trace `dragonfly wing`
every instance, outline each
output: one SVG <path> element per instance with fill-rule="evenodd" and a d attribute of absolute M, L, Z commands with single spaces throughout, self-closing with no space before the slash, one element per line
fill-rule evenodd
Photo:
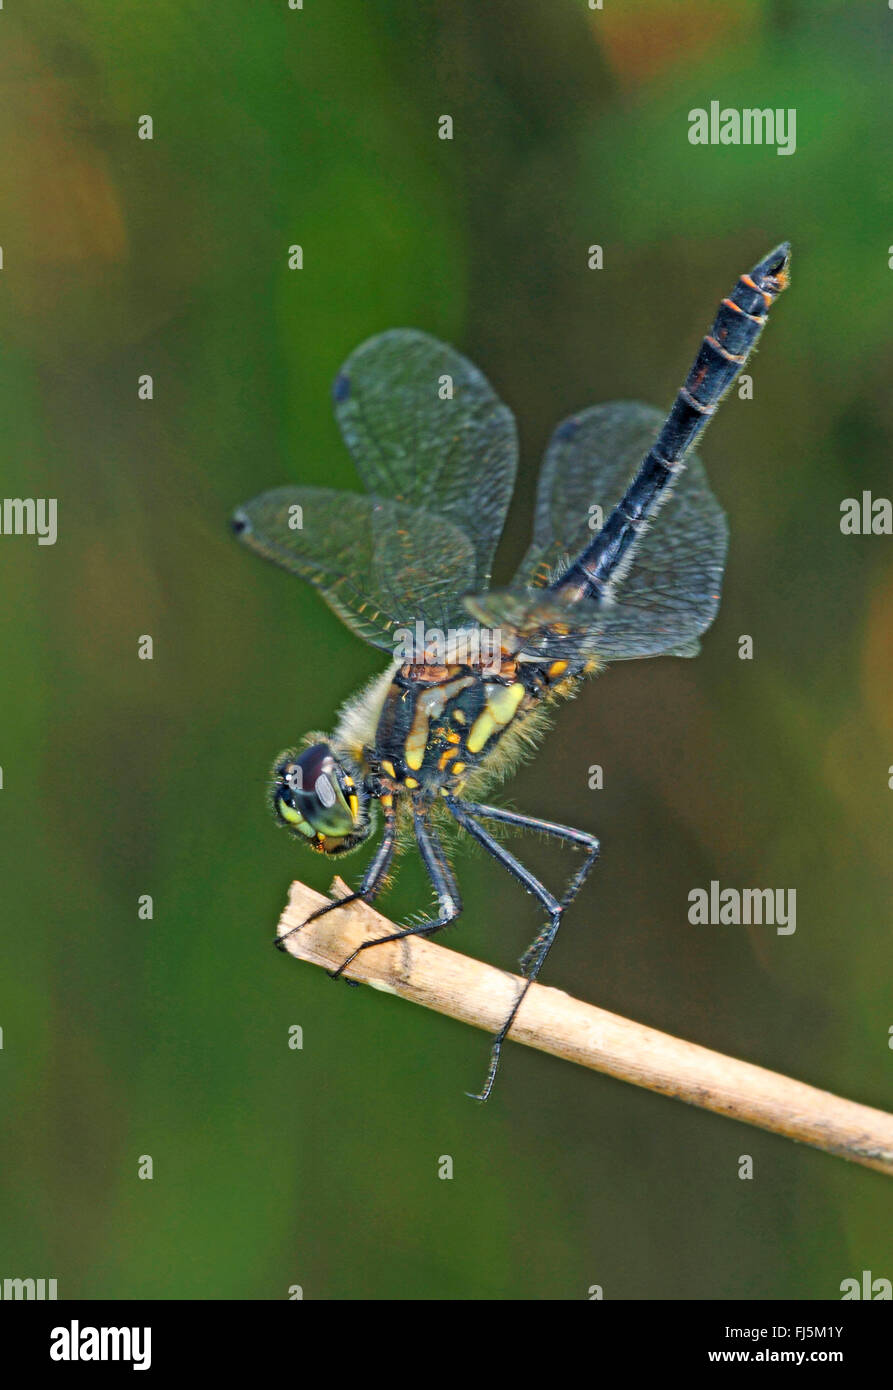
<path fill-rule="evenodd" d="M 605 662 L 669 655 L 694 658 L 700 650 L 699 635 L 704 630 L 699 620 L 686 610 L 676 614 L 658 607 L 641 607 L 635 603 L 622 601 L 614 605 L 599 609 L 599 618 L 593 629 L 587 647 L 590 653 Z"/>
<path fill-rule="evenodd" d="M 473 587 L 483 589 L 489 584 L 493 558 L 514 486 L 517 463 L 517 438 L 514 418 L 482 374 L 470 361 L 448 346 L 416 330 L 402 329 L 385 332 L 360 346 L 347 360 L 333 387 L 336 418 L 368 492 L 416 507 L 421 506 L 462 530 L 470 538 L 476 557 Z"/>
<path fill-rule="evenodd" d="M 345 624 L 374 646 L 393 652 L 396 632 L 420 621 L 428 628 L 445 630 L 469 623 L 456 595 L 468 590 L 475 573 L 476 557 L 469 538 L 446 519 L 391 500 L 326 489 L 288 486 L 264 493 L 235 512 L 232 524 L 237 537 L 256 552 L 313 584 Z"/>
<path fill-rule="evenodd" d="M 591 408 L 562 422 L 555 430 L 545 455 L 538 488 L 533 541 L 514 581 L 516 587 L 542 587 L 591 541 L 594 532 L 590 525 L 591 507 L 600 506 L 603 520 L 610 514 L 654 440 L 665 418 L 658 410 L 637 403 L 619 402 Z M 628 606 L 639 616 L 649 610 L 665 621 L 667 635 L 680 639 L 665 651 L 688 645 L 712 623 L 718 607 L 728 539 L 726 518 L 711 489 L 703 466 L 697 455 L 689 455 L 681 477 L 659 513 L 658 522 L 639 539 L 629 571 L 619 585 L 612 612 L 618 650 L 622 646 L 620 610 Z M 660 622 L 655 622 L 650 640 L 659 640 Z M 655 654 L 629 650 L 627 656 Z"/>
<path fill-rule="evenodd" d="M 464 607 L 490 635 L 490 647 L 516 659 L 540 662 L 594 658 L 600 663 L 661 655 L 692 656 L 698 654 L 700 626 L 688 609 L 677 614 L 631 601 L 604 606 L 590 599 L 574 600 L 563 595 L 531 590 L 491 590 L 482 594 L 465 596 Z"/>
<path fill-rule="evenodd" d="M 572 605 L 564 596 L 545 594 L 539 591 L 502 589 L 466 596 L 463 601 L 465 609 L 488 634 L 488 647 L 511 658 L 544 661 L 567 658 L 586 653 L 594 622 L 601 616 L 601 610 L 589 599 Z"/>

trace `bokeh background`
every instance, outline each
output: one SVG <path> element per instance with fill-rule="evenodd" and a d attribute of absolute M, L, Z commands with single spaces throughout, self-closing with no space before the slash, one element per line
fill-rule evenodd
<path fill-rule="evenodd" d="M 539 456 L 553 424 L 574 409 L 620 396 L 668 406 L 719 301 L 741 273 L 784 237 L 795 244 L 794 277 L 754 360 L 755 400 L 727 400 L 701 451 L 733 528 L 724 604 L 699 660 L 626 664 L 590 685 L 505 793 L 517 807 L 598 831 L 604 859 L 562 929 L 545 980 L 629 1016 L 874 1105 L 888 1105 L 893 725 L 893 539 L 840 535 L 842 498 L 891 494 L 890 296 L 893 225 L 889 83 L 892 13 L 868 0 L 614 3 L 598 13 L 579 0 L 366 0 L 204 4 L 194 0 L 71 0 L 66 6 L 0 14 L 2 494 L 59 498 L 59 543 L 0 538 L 0 841 L 2 1086 L 0 1276 L 56 1276 L 61 1297 L 282 1298 L 298 1283 L 308 1298 L 581 1299 L 598 1283 L 609 1299 L 835 1298 L 846 1276 L 890 1275 L 891 1189 L 880 1175 L 512 1046 L 490 1105 L 464 1099 L 484 1076 L 486 1037 L 389 997 L 336 985 L 268 945 L 292 876 L 326 889 L 332 868 L 275 830 L 263 803 L 270 759 L 309 728 L 331 728 L 337 706 L 381 665 L 308 588 L 238 549 L 226 530 L 232 506 L 286 481 L 357 485 L 330 411 L 330 379 L 355 344 L 384 328 L 411 324 L 453 342 L 481 365 L 518 416 L 524 459 L 496 578 L 506 579 L 526 546 Z M 447 943 L 510 968 L 539 925 L 533 903 L 480 855 L 464 849 L 458 865 L 467 911 Z M 716 878 L 724 885 L 797 888 L 798 932 L 688 925 L 687 893 Z M 687 112 L 716 98 L 724 105 L 797 108 L 798 151 L 690 146 Z M 422 869 L 408 859 L 386 909 L 397 918 L 428 901 Z M 523 857 L 552 877 L 565 869 L 553 846 L 518 841 Z M 589 244 L 605 246 L 605 270 L 587 269 Z M 591 763 L 605 766 L 605 790 L 588 790 Z M 441 113 L 455 119 L 453 142 L 436 139 Z M 136 659 L 141 634 L 154 636 L 154 661 Z M 740 634 L 755 638 L 755 660 L 737 659 Z M 154 401 L 138 400 L 137 378 L 152 373 Z M 138 921 L 137 898 L 154 896 L 154 920 Z M 290 244 L 304 246 L 304 270 L 287 269 Z M 140 115 L 153 115 L 154 140 L 136 138 Z M 754 1181 L 737 1178 L 741 1154 L 755 1159 Z M 154 1180 L 136 1178 L 141 1154 L 153 1156 Z M 441 1154 L 453 1156 L 454 1180 L 437 1179 Z M 304 1028 L 303 1051 L 286 1045 L 292 1024 Z"/>

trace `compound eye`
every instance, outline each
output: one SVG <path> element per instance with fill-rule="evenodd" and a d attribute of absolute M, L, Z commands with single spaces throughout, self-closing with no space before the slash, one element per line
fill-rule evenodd
<path fill-rule="evenodd" d="M 334 765 L 334 759 L 331 750 L 327 744 L 317 744 L 308 749 L 286 767 L 286 779 L 293 790 L 309 793 L 317 792 L 324 804 L 332 804 L 326 802 L 319 786 L 320 782 L 330 779 Z"/>
<path fill-rule="evenodd" d="M 271 806 L 278 819 L 296 835 L 309 842 L 312 848 L 328 854 L 336 854 L 354 847 L 365 839 L 369 832 L 369 815 L 365 814 L 361 794 L 350 772 L 342 766 L 329 743 L 316 743 L 297 754 L 291 751 L 282 754 L 274 766 L 270 791 Z"/>
<path fill-rule="evenodd" d="M 336 803 L 337 797 L 337 793 L 330 778 L 326 773 L 321 773 L 314 783 L 314 790 L 316 795 L 323 807 L 330 808 Z"/>
<path fill-rule="evenodd" d="M 324 810 L 331 810 L 340 799 L 334 755 L 327 744 L 313 745 L 285 770 L 285 780 L 291 792 L 302 792 L 315 798 Z"/>
<path fill-rule="evenodd" d="M 278 786 L 274 788 L 274 807 L 278 815 L 301 834 L 325 843 L 327 848 L 335 841 L 343 839 L 353 833 L 359 804 L 352 782 L 341 770 L 330 745 L 321 742 L 308 748 L 298 756 L 285 757 L 276 770 Z M 351 793 L 349 802 L 344 791 Z"/>
<path fill-rule="evenodd" d="M 298 763 L 289 763 L 283 768 L 282 775 L 283 780 L 288 789 L 293 793 L 298 793 L 304 791 L 304 786 L 302 769 Z"/>

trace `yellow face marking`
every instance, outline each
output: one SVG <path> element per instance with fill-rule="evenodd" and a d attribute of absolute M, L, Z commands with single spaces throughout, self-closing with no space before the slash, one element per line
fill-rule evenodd
<path fill-rule="evenodd" d="M 449 761 L 456 757 L 459 750 L 455 747 L 447 747 L 440 757 L 438 765 L 440 770 L 444 770 Z"/>
<path fill-rule="evenodd" d="M 447 731 L 445 736 L 448 743 L 458 745 L 461 741 L 461 736 L 455 731 Z"/>
<path fill-rule="evenodd" d="M 405 786 L 410 789 L 417 789 L 420 785 L 417 779 L 408 776 L 405 780 Z"/>
<path fill-rule="evenodd" d="M 279 813 L 285 821 L 296 828 L 308 838 L 313 838 L 315 833 L 310 825 L 296 808 L 289 805 L 280 798 L 277 803 Z"/>
<path fill-rule="evenodd" d="M 391 760 L 383 759 L 381 763 L 382 768 L 389 777 L 396 777 L 396 770 Z"/>

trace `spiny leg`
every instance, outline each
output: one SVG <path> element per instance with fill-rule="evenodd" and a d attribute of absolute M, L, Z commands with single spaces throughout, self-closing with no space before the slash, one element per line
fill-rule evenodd
<path fill-rule="evenodd" d="M 600 844 L 597 838 L 589 833 L 575 828 L 514 812 L 503 808 L 462 801 L 458 803 L 466 813 L 525 829 L 553 836 L 568 843 L 577 845 L 586 850 L 585 858 L 571 879 L 560 901 L 562 911 L 573 902 L 596 862 L 600 851 Z M 525 954 L 521 962 L 522 970 L 526 975 L 529 961 L 535 957 L 540 941 L 539 936 Z M 536 969 L 538 970 L 545 958 L 544 954 Z"/>
<path fill-rule="evenodd" d="M 540 937 L 549 937 L 544 949 L 543 959 L 557 931 L 562 911 L 561 905 L 539 880 L 467 813 L 463 803 L 448 799 L 447 803 L 456 820 L 534 896 L 538 899 L 550 914 L 549 926 Z M 498 1068 L 503 1044 L 515 1020 L 521 1005 L 542 961 L 539 961 L 535 972 L 526 979 L 506 1020 L 493 1039 L 487 1075 L 482 1091 L 476 1094 L 468 1093 L 472 1098 L 484 1102 L 490 1096 Z"/>
<path fill-rule="evenodd" d="M 413 813 L 415 835 L 421 857 L 437 896 L 439 911 L 438 918 L 426 920 L 381 937 L 363 942 L 336 970 L 329 972 L 332 978 L 338 978 L 361 952 L 371 947 L 415 935 L 430 936 L 456 919 L 461 911 L 461 902 L 453 874 L 447 862 L 438 838 L 418 808 L 414 806 Z"/>
<path fill-rule="evenodd" d="M 533 895 L 539 900 L 550 914 L 549 924 L 535 939 L 522 958 L 521 968 L 526 980 L 507 1019 L 494 1038 L 488 1071 L 483 1090 L 472 1098 L 485 1102 L 490 1095 L 498 1068 L 502 1046 L 516 1018 L 530 985 L 536 980 L 557 933 L 563 911 L 574 899 L 598 857 L 600 844 L 595 837 L 583 831 L 498 808 L 447 798 L 447 805 L 457 821 Z M 585 846 L 588 851 L 585 860 L 571 880 L 563 897 L 560 901 L 498 841 L 473 819 L 473 815 L 479 815 L 523 828 L 538 830 L 569 842 Z"/>
<path fill-rule="evenodd" d="M 374 857 L 366 869 L 359 889 L 343 897 L 327 903 L 313 912 L 306 920 L 275 939 L 274 944 L 281 950 L 285 949 L 284 944 L 289 937 L 329 912 L 346 906 L 356 901 L 371 902 L 380 890 L 393 858 L 396 842 L 396 816 L 392 807 L 385 811 L 385 823 L 381 842 Z"/>

